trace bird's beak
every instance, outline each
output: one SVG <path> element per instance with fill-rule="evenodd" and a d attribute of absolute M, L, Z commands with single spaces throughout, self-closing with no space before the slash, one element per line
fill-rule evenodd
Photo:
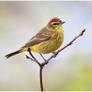
<path fill-rule="evenodd" d="M 67 23 L 65 21 L 63 22 L 60 23 L 62 24 Z"/>

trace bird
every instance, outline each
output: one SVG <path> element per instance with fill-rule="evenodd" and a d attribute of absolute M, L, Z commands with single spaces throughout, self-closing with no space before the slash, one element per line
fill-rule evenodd
<path fill-rule="evenodd" d="M 54 53 L 59 47 L 60 49 L 60 47 L 62 44 L 64 40 L 64 31 L 62 26 L 65 22 L 66 21 L 63 22 L 60 18 L 56 17 L 53 17 L 47 24 L 47 25 L 40 30 L 37 34 L 30 39 L 29 40 L 27 43 L 18 50 L 9 54 L 5 55 L 6 58 L 9 58 L 15 55 L 23 52 L 28 50 L 29 47 L 31 51 L 39 53 L 44 54 Z"/>

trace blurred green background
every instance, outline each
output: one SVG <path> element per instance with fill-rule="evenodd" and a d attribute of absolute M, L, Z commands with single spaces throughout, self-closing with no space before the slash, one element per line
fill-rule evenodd
<path fill-rule="evenodd" d="M 17 1 L 11 2 L 13 1 L 3 1 L 5 2 L 0 2 L 0 90 L 7 90 L 11 91 L 17 90 L 21 91 L 26 90 L 24 91 L 30 90 L 28 91 L 35 90 L 40 90 L 39 79 L 39 66 L 29 60 L 26 59 L 25 55 L 29 54 L 26 52 L 13 57 L 9 59 L 5 59 L 4 55 L 14 51 L 18 49 L 22 46 L 34 35 L 42 28 L 45 26 L 52 17 L 57 17 L 61 18 L 62 21 L 66 21 L 66 22 L 63 26 L 65 35 L 65 39 L 63 45 L 63 46 L 69 42 L 72 38 L 78 34 L 79 34 L 82 29 L 86 28 L 87 30 L 83 37 L 81 37 L 77 40 L 70 46 L 64 50 L 54 59 L 52 59 L 50 63 L 44 68 L 43 73 L 43 79 L 44 89 L 46 90 L 50 90 L 54 91 L 59 90 L 82 91 L 86 90 L 87 91 L 92 90 L 92 2 L 90 1 L 91 2 L 85 1 L 87 2 L 77 1 L 79 2 L 73 1 L 70 2 L 66 1 L 57 1 L 59 2 L 53 1 L 55 2 L 49 1 L 43 1 L 45 2 L 39 1 L 40 2 L 34 1 L 36 2 L 30 1 L 26 2 L 26 1 L 19 2 Z M 37 58 L 41 61 L 43 61 L 42 60 L 37 53 L 34 53 Z M 51 55 L 51 54 L 49 55 L 44 55 L 46 59 L 47 58 Z"/>

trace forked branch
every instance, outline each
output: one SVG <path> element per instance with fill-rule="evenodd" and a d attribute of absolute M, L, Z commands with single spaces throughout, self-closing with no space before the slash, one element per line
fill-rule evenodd
<path fill-rule="evenodd" d="M 44 91 L 43 86 L 43 84 L 42 77 L 43 79 L 42 75 L 42 71 L 45 65 L 47 65 L 51 59 L 56 57 L 60 52 L 69 46 L 72 45 L 73 42 L 81 36 L 83 36 L 83 35 L 86 30 L 87 29 L 83 29 L 80 33 L 80 34 L 73 38 L 73 40 L 72 40 L 62 48 L 58 50 L 55 54 L 51 56 L 46 60 L 45 61 L 44 57 L 40 54 L 44 61 L 45 62 L 41 63 L 36 59 L 32 53 L 30 48 L 28 48 L 28 51 L 31 57 L 30 57 L 26 55 L 26 58 L 31 60 L 38 64 L 40 68 L 40 85 L 41 91 Z"/>

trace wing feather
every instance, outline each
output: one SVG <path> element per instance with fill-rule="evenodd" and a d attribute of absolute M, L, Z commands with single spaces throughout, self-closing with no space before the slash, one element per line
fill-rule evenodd
<path fill-rule="evenodd" d="M 24 47 L 29 47 L 40 43 L 48 40 L 51 38 L 51 32 L 47 29 L 45 28 L 47 27 L 44 28 L 38 33 L 27 42 Z"/>

